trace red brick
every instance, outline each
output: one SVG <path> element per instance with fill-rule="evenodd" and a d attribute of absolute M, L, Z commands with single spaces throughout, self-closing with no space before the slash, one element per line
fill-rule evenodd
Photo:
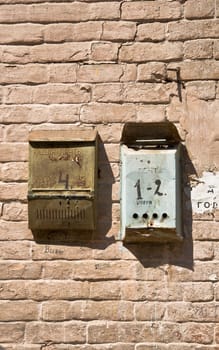
<path fill-rule="evenodd" d="M 136 40 L 141 41 L 161 41 L 165 39 L 165 32 L 166 28 L 165 24 L 161 23 L 145 23 L 143 24 L 139 24 L 138 26 Z"/>
<path fill-rule="evenodd" d="M 49 65 L 48 70 L 49 68 L 49 81 L 53 83 L 72 83 L 76 82 L 76 75 L 77 65 L 75 64 L 51 64 L 53 65 Z"/>
<path fill-rule="evenodd" d="M 179 303 L 172 303 L 167 305 L 167 314 L 166 318 L 168 321 L 183 322 L 218 322 L 219 318 L 219 314 L 218 309 L 219 308 L 218 304 L 212 302 L 208 303 L 181 303 L 177 302 Z"/>
<path fill-rule="evenodd" d="M 33 238 L 33 236 L 31 232 L 28 228 L 27 222 L 16 222 L 4 221 L 0 221 L 0 227 L 2 235 L 1 234 L 0 240 L 23 240 L 27 239 L 29 240 Z"/>
<path fill-rule="evenodd" d="M 122 19 L 135 20 L 161 20 L 167 19 L 171 20 L 181 18 L 181 5 L 176 1 L 169 2 L 168 5 L 164 0 L 160 0 L 155 3 L 150 1 L 145 1 L 127 2 L 123 3 L 122 10 Z"/>
<path fill-rule="evenodd" d="M 101 123 L 99 122 L 108 123 L 116 123 L 128 121 L 134 121 L 136 117 L 136 114 L 135 109 L 136 109 L 135 105 L 131 104 L 123 104 L 123 105 L 108 103 L 93 103 L 85 105 L 84 105 L 81 110 L 81 118 L 80 118 L 82 122 L 93 123 Z"/>
<path fill-rule="evenodd" d="M 177 64 L 177 67 L 180 67 L 180 76 L 182 80 L 188 80 L 186 81 L 193 80 L 218 80 L 219 76 L 219 63 L 218 61 L 210 60 L 205 60 L 201 61 L 199 60 L 196 60 L 192 61 L 186 61 Z M 170 64 L 168 68 L 172 68 L 176 66 L 175 64 Z"/>
<path fill-rule="evenodd" d="M 161 282 L 157 286 L 157 281 L 144 282 L 134 281 L 127 281 L 126 285 L 125 290 L 122 290 L 122 298 L 125 300 L 146 301 L 144 300 L 153 301 L 165 301 L 182 300 L 183 296 L 182 295 L 183 292 L 180 284 L 172 283 L 164 284 L 166 283 Z"/>
<path fill-rule="evenodd" d="M 139 321 L 149 321 L 153 322 L 156 321 L 160 321 L 163 319 L 165 312 L 166 306 L 165 308 L 165 303 L 160 303 L 148 302 L 149 301 L 142 303 L 137 302 L 135 308 L 136 320 Z"/>
<path fill-rule="evenodd" d="M 16 25 L 0 25 L 0 44 L 38 44 L 43 42 L 43 35 L 42 30 L 43 26 L 35 24 L 22 24 L 18 25 L 14 24 Z"/>
<path fill-rule="evenodd" d="M 78 320 L 88 321 L 91 320 L 110 320 L 129 321 L 133 320 L 133 304 L 128 302 L 120 301 L 106 301 L 102 302 L 92 301 L 84 301 L 64 302 L 65 301 L 57 303 L 58 302 L 49 302 L 43 303 L 42 310 L 42 316 L 43 320 L 48 321 Z"/>
<path fill-rule="evenodd" d="M 21 342 L 24 340 L 24 336 L 25 324 L 23 323 L 0 323 L 0 342 L 5 343 L 17 342 Z"/>
<path fill-rule="evenodd" d="M 1 241 L 1 245 L 2 249 L 0 255 L 1 259 L 10 260 L 12 259 L 17 260 L 22 260 L 29 259 L 31 254 L 30 253 L 30 242 L 22 242 L 17 241 L 15 242 Z"/>
<path fill-rule="evenodd" d="M 194 81 L 186 83 L 186 90 L 188 95 L 193 96 L 199 99 L 208 100 L 214 100 L 216 96 L 216 90 L 215 81 Z"/>
<path fill-rule="evenodd" d="M 90 247 L 86 247 L 80 245 L 72 247 L 73 246 L 53 245 L 45 245 L 33 244 L 32 247 L 32 256 L 33 260 L 52 260 L 56 259 L 69 260 L 75 260 L 88 259 L 92 257 L 92 251 Z"/>
<path fill-rule="evenodd" d="M 103 27 L 103 33 L 101 37 L 102 40 L 117 41 L 124 41 L 133 40 L 135 36 L 136 30 L 136 24 L 131 22 L 121 21 L 117 22 L 111 21 L 109 22 L 104 22 Z"/>
<path fill-rule="evenodd" d="M 109 43 L 105 42 L 107 43 L 92 43 L 91 48 L 91 50 L 90 59 L 96 61 L 116 61 L 118 56 L 119 45 L 116 43 Z"/>
<path fill-rule="evenodd" d="M 39 279 L 41 275 L 42 266 L 38 263 L 28 262 L 9 262 L 5 261 L 0 263 L 0 277 L 2 280 L 19 279 L 23 280 L 30 279 Z M 16 287 L 15 289 L 11 288 L 12 292 L 16 295 Z"/>
<path fill-rule="evenodd" d="M 217 20 L 213 21 L 209 21 L 205 20 L 199 21 L 194 20 L 194 21 L 177 22 L 171 23 L 168 24 L 168 39 L 173 41 L 180 40 L 190 40 L 205 38 L 218 38 L 219 32 L 219 23 Z"/>
<path fill-rule="evenodd" d="M 26 200 L 27 196 L 27 184 L 25 183 L 6 183 L 0 182 L 0 200 L 19 200 L 23 201 Z"/>
<path fill-rule="evenodd" d="M 213 284 L 209 282 L 196 282 L 194 283 L 185 283 L 182 285 L 183 291 L 183 297 L 185 301 L 197 302 L 206 301 L 213 301 L 214 297 L 214 291 Z M 203 292 L 204 290 L 204 294 Z"/>
<path fill-rule="evenodd" d="M 99 19 L 119 19 L 119 4 L 113 2 L 103 3 L 105 2 L 88 4 L 80 2 L 70 3 L 71 4 L 65 3 L 48 4 L 14 5 L 2 5 L 1 10 L 0 21 L 3 23 L 30 22 L 46 23 L 50 22 L 76 22 L 92 20 Z"/>
<path fill-rule="evenodd" d="M 6 89 L 6 94 L 5 98 L 6 100 L 6 104 L 21 104 L 36 103 L 40 104 L 61 103 L 77 103 L 88 102 L 90 99 L 90 87 L 83 85 L 75 85 L 53 84 L 48 85 L 44 85 L 39 87 L 27 86 L 13 86 Z"/>
<path fill-rule="evenodd" d="M 146 62 L 156 60 L 158 56 L 160 61 L 168 61 L 181 59 L 183 55 L 183 48 L 182 43 L 172 43 L 168 42 L 162 43 L 145 43 L 141 42 L 141 43 L 137 42 L 137 43 L 123 45 L 120 50 L 119 57 L 120 61 L 127 62 Z"/>
<path fill-rule="evenodd" d="M 114 300 L 121 299 L 121 291 L 124 286 L 122 285 L 120 281 L 97 281 L 95 282 L 91 282 L 90 285 L 90 298 L 94 300 Z"/>
<path fill-rule="evenodd" d="M 213 0 L 208 0 L 207 2 L 204 0 L 188 0 L 185 5 L 185 17 L 189 19 L 198 18 L 210 18 L 214 17 L 215 9 L 215 1 Z"/>
<path fill-rule="evenodd" d="M 193 41 L 189 41 L 185 42 L 184 47 L 184 57 L 187 59 L 208 59 L 213 57 L 213 41 L 209 40 L 191 40 Z"/>
<path fill-rule="evenodd" d="M 92 82 L 90 83 L 97 82 L 118 82 L 122 76 L 124 71 L 123 70 L 123 66 L 121 65 L 109 64 L 100 64 L 96 65 L 80 65 L 77 71 L 77 81 L 80 82 Z"/>
<path fill-rule="evenodd" d="M 0 316 L 0 321 L 8 321 L 29 321 L 36 320 L 38 319 L 39 311 L 39 306 L 37 303 L 29 301 L 2 301 L 0 304 L 1 311 Z"/>
<path fill-rule="evenodd" d="M 167 103 L 170 99 L 170 95 L 177 95 L 176 86 L 175 84 L 169 84 L 167 85 L 155 83 L 157 84 L 148 83 L 146 84 L 141 83 L 129 84 L 101 84 L 94 86 L 93 91 L 93 100 L 97 102 L 131 102 L 158 103 Z"/>
<path fill-rule="evenodd" d="M 26 161 L 27 159 L 28 154 L 27 149 L 28 151 L 27 144 L 23 143 L 2 143 L 0 146 L 0 160 L 1 162 L 20 161 Z"/>
<path fill-rule="evenodd" d="M 5 141 L 8 142 L 27 142 L 30 129 L 30 126 L 28 125 L 23 125 L 25 124 L 19 125 L 11 124 L 5 127 Z"/>
<path fill-rule="evenodd" d="M 27 219 L 27 206 L 26 204 L 22 204 L 18 202 L 12 202 L 8 203 L 5 203 L 3 208 L 3 212 L 2 219 L 12 221 L 26 221 Z"/>
<path fill-rule="evenodd" d="M 134 278 L 135 270 L 135 262 L 121 261 L 122 262 L 114 261 L 100 261 L 86 260 L 88 261 L 64 262 L 44 262 L 44 279 L 54 279 L 73 278 L 77 280 L 86 280 L 89 275 L 89 280 L 101 280 L 105 279 L 112 280 L 121 279 L 121 280 Z"/>
<path fill-rule="evenodd" d="M 57 42 L 72 41 L 77 42 L 95 40 L 100 40 L 102 31 L 102 23 L 100 22 L 83 22 L 85 23 L 65 24 L 52 24 L 45 27 L 43 32 L 44 34 L 44 41 L 47 42 Z"/>
<path fill-rule="evenodd" d="M 37 301 L 54 300 L 67 300 L 88 299 L 89 295 L 89 283 L 87 282 L 71 281 L 67 280 L 59 281 L 46 281 L 39 280 L 37 281 L 29 281 L 26 284 L 27 295 L 29 299 Z"/>
<path fill-rule="evenodd" d="M 82 323 L 77 323 L 73 322 L 64 324 L 36 322 L 31 322 L 26 325 L 26 341 L 36 343 L 48 342 L 52 342 L 59 343 L 59 342 L 66 343 L 70 342 L 75 343 L 85 343 L 85 325 Z"/>

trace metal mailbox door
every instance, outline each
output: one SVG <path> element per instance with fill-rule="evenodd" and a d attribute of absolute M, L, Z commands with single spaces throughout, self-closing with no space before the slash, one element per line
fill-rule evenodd
<path fill-rule="evenodd" d="M 127 231 L 137 235 L 148 237 L 159 236 L 164 238 L 171 237 L 176 238 L 180 236 L 180 207 L 181 203 L 180 194 L 179 146 L 165 149 L 134 149 L 125 145 L 121 145 L 121 152 L 121 235 L 123 239 L 126 238 Z"/>

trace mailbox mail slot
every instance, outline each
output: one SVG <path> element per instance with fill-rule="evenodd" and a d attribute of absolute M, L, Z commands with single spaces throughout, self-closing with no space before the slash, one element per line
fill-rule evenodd
<path fill-rule="evenodd" d="M 131 132 L 123 133 L 123 142 L 121 146 L 121 238 L 127 241 L 165 241 L 182 239 L 181 232 L 181 210 L 180 149 L 180 145 L 179 140 L 173 139 L 171 131 L 172 125 L 168 123 L 156 124 L 152 123 L 138 124 L 132 124 L 128 126 L 133 130 Z M 172 132 L 176 130 L 172 129 Z"/>
<path fill-rule="evenodd" d="M 60 229 L 95 230 L 95 222 L 96 192 L 97 166 L 97 135 L 96 131 L 88 130 L 78 128 L 70 131 L 31 131 L 29 138 L 29 172 L 28 195 L 28 205 L 29 227 L 33 230 L 53 230 Z"/>

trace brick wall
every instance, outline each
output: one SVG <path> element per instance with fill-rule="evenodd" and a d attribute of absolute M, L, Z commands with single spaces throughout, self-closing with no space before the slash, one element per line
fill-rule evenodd
<path fill-rule="evenodd" d="M 183 350 L 219 350 L 219 216 L 217 210 L 201 214 L 191 214 L 191 187 L 197 185 L 204 172 L 217 174 L 219 163 L 219 105 L 217 80 L 219 76 L 219 0 L 178 0 L 106 1 L 0 0 L 0 234 L 0 350 L 7 350 Z M 165 244 L 161 246 L 146 244 L 124 246 L 122 242 L 113 240 L 119 233 L 119 144 L 122 127 L 128 121 L 157 122 L 167 120 L 175 123 L 186 146 L 184 157 L 184 242 L 178 245 Z M 36 238 L 27 227 L 28 132 L 32 129 L 49 129 L 62 130 L 71 129 L 72 125 L 97 128 L 102 141 L 99 151 L 100 177 L 98 181 L 98 228 L 90 241 L 74 243 L 71 235 L 61 232 Z M 173 69 L 179 67 L 179 76 Z"/>

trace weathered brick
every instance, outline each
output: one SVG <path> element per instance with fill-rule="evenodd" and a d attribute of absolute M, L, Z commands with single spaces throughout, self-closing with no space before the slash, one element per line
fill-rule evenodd
<path fill-rule="evenodd" d="M 121 21 L 117 22 L 111 21 L 109 22 L 104 22 L 103 27 L 103 33 L 101 37 L 102 40 L 117 41 L 124 41 L 133 40 L 135 36 L 136 30 L 136 24 L 131 22 Z"/>
<path fill-rule="evenodd" d="M 96 65 L 80 65 L 77 71 L 77 81 L 80 82 L 92 82 L 90 83 L 97 82 L 118 82 L 122 76 L 124 71 L 122 65 L 108 64 L 100 64 Z"/>
<path fill-rule="evenodd" d="M 63 324 L 39 322 L 31 322 L 26 325 L 26 330 L 25 335 L 28 342 L 38 343 L 47 342 L 58 342 L 66 343 L 70 342 L 75 343 L 85 343 L 86 336 L 85 333 L 85 324 L 72 322 L 67 323 Z"/>
<path fill-rule="evenodd" d="M 215 9 L 215 2 L 216 1 L 212 0 L 206 2 L 205 0 L 190 0 L 186 2 L 185 7 L 185 17 L 189 19 L 198 18 L 210 18 L 214 17 Z"/>
<path fill-rule="evenodd" d="M 102 31 L 102 23 L 100 22 L 83 22 L 85 23 L 65 24 L 52 24 L 45 27 L 43 31 L 44 35 L 44 41 L 47 42 L 57 42 L 72 41 L 76 42 L 95 40 L 100 40 Z"/>
<path fill-rule="evenodd" d="M 186 83 L 186 90 L 187 94 L 195 97 L 199 99 L 210 100 L 214 100 L 216 96 L 216 90 L 215 81 L 194 81 Z"/>
<path fill-rule="evenodd" d="M 217 59 L 218 61 L 219 57 L 219 40 L 216 40 L 214 43 L 214 55 L 215 59 Z"/>
<path fill-rule="evenodd" d="M 72 83 L 76 82 L 76 77 L 77 65 L 75 64 L 69 63 L 71 64 L 55 64 L 49 65 L 49 81 L 53 83 Z"/>
<path fill-rule="evenodd" d="M 0 265 L 0 277 L 2 280 L 19 279 L 23 280 L 26 279 L 36 279 L 40 278 L 41 274 L 41 268 L 42 270 L 41 264 L 37 263 L 29 262 L 12 262 L 2 261 Z M 12 292 L 16 294 L 16 287 L 14 290 L 12 287 Z"/>
<path fill-rule="evenodd" d="M 133 307 L 132 303 L 121 301 L 106 301 L 102 302 L 92 301 L 76 301 L 72 302 L 60 302 L 58 305 L 57 302 L 49 302 L 43 303 L 42 310 L 42 316 L 43 320 L 48 321 L 78 320 L 108 320 L 130 321 L 133 320 Z"/>
<path fill-rule="evenodd" d="M 12 259 L 17 260 L 22 260 L 29 259 L 30 257 L 30 242 L 26 242 L 18 241 L 15 242 L 11 241 L 1 241 L 1 244 L 2 250 L 0 254 L 1 259 L 5 259 L 8 260 Z"/>
<path fill-rule="evenodd" d="M 185 40 L 190 40 L 205 38 L 218 38 L 219 32 L 219 24 L 218 20 L 213 21 L 209 21 L 205 20 L 199 21 L 194 20 L 194 21 L 179 22 L 169 23 L 168 26 L 168 39 L 173 41 L 180 40 L 184 41 Z"/>
<path fill-rule="evenodd" d="M 106 43 L 92 43 L 91 48 L 90 59 L 96 61 L 116 61 L 118 56 L 119 45 L 116 43 L 110 43 L 104 42 Z"/>
<path fill-rule="evenodd" d="M 120 141 L 121 139 L 122 125 L 120 124 L 112 124 L 107 126 L 98 124 L 97 127 L 97 131 L 101 136 L 101 140 L 105 143 L 116 143 Z M 108 178 L 108 179 L 110 183 L 112 183 L 112 179 L 114 175 L 110 175 L 110 172 Z M 100 181 L 101 183 L 101 179 L 100 177 Z M 106 171 L 109 171 L 109 167 L 108 170 Z M 101 178 L 101 173 L 100 176 Z M 110 134 L 109 132 L 110 130 Z"/>
<path fill-rule="evenodd" d="M 219 317 L 219 313 L 218 311 L 219 305 L 215 303 L 211 302 L 207 303 L 194 303 L 196 304 L 185 302 L 186 303 L 181 303 L 177 302 L 179 303 L 171 303 L 167 305 L 167 312 L 165 317 L 168 321 L 183 322 L 218 322 Z"/>
<path fill-rule="evenodd" d="M 1 7 L 0 22 L 4 23 L 33 22 L 43 23 L 60 22 L 75 22 L 92 20 L 99 19 L 119 19 L 119 4 L 112 2 L 104 3 L 106 2 L 88 4 L 80 2 L 70 3 L 71 4 L 65 3 L 48 4 L 14 5 L 2 5 Z"/>
<path fill-rule="evenodd" d="M 172 20 L 177 19 L 181 17 L 181 5 L 176 1 L 168 2 L 168 5 L 164 0 L 160 0 L 155 3 L 150 1 L 124 2 L 122 8 L 122 19 L 133 20 L 143 20 L 147 19 L 156 20 L 161 20 L 167 19 Z"/>
<path fill-rule="evenodd" d="M 17 125 L 11 124 L 5 127 L 5 141 L 8 142 L 27 142 L 30 129 L 30 126 L 28 125 L 23 124 L 21 125 L 15 124 Z"/>
<path fill-rule="evenodd" d="M 215 222 L 208 222 L 198 221 L 194 221 L 193 224 L 193 238 L 196 240 L 205 240 L 209 241 L 212 240 L 216 240 L 218 239 L 219 229 L 218 224 Z"/>
<path fill-rule="evenodd" d="M 0 83 L 3 84 L 26 84 L 31 83 L 35 84 L 42 83 L 47 83 L 49 79 L 48 78 L 47 67 L 44 65 L 31 65 L 33 64 L 27 65 L 2 65 L 1 63 L 0 68 Z"/>
<path fill-rule="evenodd" d="M 27 196 L 27 184 L 25 183 L 8 183 L 0 182 L 0 200 L 26 200 Z"/>
<path fill-rule="evenodd" d="M 196 261 L 194 265 L 194 270 L 192 271 L 188 269 L 182 267 L 176 266 L 170 266 L 167 271 L 168 275 L 168 279 L 171 281 L 191 282 L 192 281 L 217 281 L 219 278 L 219 271 L 218 264 L 215 262 L 200 262 Z"/>
<path fill-rule="evenodd" d="M 26 161 L 28 156 L 28 152 L 27 144 L 23 143 L 2 143 L 0 146 L 0 160 L 1 162 L 20 161 Z"/>
<path fill-rule="evenodd" d="M 88 102 L 90 99 L 90 87 L 85 85 L 76 85 L 68 84 L 70 85 L 58 84 L 48 84 L 50 85 L 36 86 L 16 86 L 8 87 L 5 92 L 6 93 L 5 100 L 6 104 L 21 104 L 36 103 L 40 104 L 61 103 L 77 103 Z"/>
<path fill-rule="evenodd" d="M 209 40 L 191 40 L 193 41 L 189 41 L 185 42 L 184 47 L 184 57 L 187 59 L 208 59 L 213 57 L 213 41 Z"/>
<path fill-rule="evenodd" d="M 32 256 L 33 260 L 51 260 L 55 259 L 70 260 L 75 260 L 88 259 L 92 257 L 92 251 L 90 247 L 86 247 L 80 245 L 72 247 L 73 246 L 53 245 L 45 245 L 33 244 L 32 247 Z"/>
<path fill-rule="evenodd" d="M 101 84 L 94 86 L 93 91 L 93 100 L 99 102 L 138 102 L 157 103 L 155 102 L 163 103 L 167 103 L 170 99 L 170 95 L 177 94 L 176 88 L 175 84 L 170 84 L 166 85 L 162 84 L 155 84 L 149 83 L 145 84 L 141 83 L 137 83 L 135 84 L 131 83 L 129 84 Z"/>
<path fill-rule="evenodd" d="M 120 281 L 100 281 L 102 282 L 97 281 L 95 282 L 91 282 L 90 285 L 90 299 L 97 300 L 114 300 L 121 299 L 121 289 L 123 288 Z"/>
<path fill-rule="evenodd" d="M 21 280 L 17 280 L 19 281 L 1 281 L 0 284 L 0 296 L 1 300 L 9 300 L 7 299 L 14 300 L 23 300 L 27 299 L 28 295 L 27 293 L 25 281 Z"/>
<path fill-rule="evenodd" d="M 183 291 L 183 297 L 185 301 L 197 302 L 206 301 L 212 301 L 214 298 L 214 291 L 213 284 L 209 282 L 196 282 L 194 283 L 185 283 L 182 285 Z M 203 292 L 204 290 L 204 294 Z"/>
<path fill-rule="evenodd" d="M 136 121 L 141 122 L 155 122 L 164 121 L 165 119 L 165 107 L 161 105 L 150 105 L 146 104 L 148 105 L 142 105 L 136 106 L 137 114 L 137 116 Z"/>
<path fill-rule="evenodd" d="M 121 279 L 122 280 L 126 279 L 130 279 L 134 276 L 136 267 L 135 262 L 121 261 L 122 262 L 114 261 L 101 261 L 87 260 L 87 261 L 63 262 L 44 262 L 44 278 L 47 279 L 69 278 L 73 278 L 77 280 L 86 280 L 89 275 L 89 280 L 102 280 L 106 279 L 111 280 Z"/>
<path fill-rule="evenodd" d="M 193 80 L 218 80 L 219 76 L 219 63 L 218 61 L 210 60 L 205 60 L 201 61 L 199 60 L 195 60 L 193 61 L 185 61 L 181 63 L 178 63 L 177 66 L 180 67 L 180 78 L 183 80 L 188 80 L 186 81 Z M 174 68 L 176 65 L 172 63 L 168 66 Z"/>
<path fill-rule="evenodd" d="M 161 23 L 146 23 L 138 25 L 136 40 L 141 41 L 161 41 L 165 39 L 165 32 L 166 28 L 165 24 Z"/>
<path fill-rule="evenodd" d="M 214 336 L 214 325 L 212 324 L 191 323 L 187 323 L 182 325 L 182 333 L 183 337 L 182 337 L 184 342 L 198 343 L 201 344 L 210 344 L 213 342 Z"/>
<path fill-rule="evenodd" d="M 88 299 L 89 295 L 89 286 L 88 282 L 71 281 L 67 280 L 61 281 L 49 281 L 29 281 L 26 285 L 27 295 L 29 299 L 38 301 L 53 300 L 74 300 L 81 299 L 79 300 Z"/>
<path fill-rule="evenodd" d="M 0 321 L 28 321 L 37 320 L 39 316 L 39 306 L 37 303 L 29 301 L 2 301 L 0 304 L 1 311 L 0 316 Z"/>
<path fill-rule="evenodd" d="M 88 58 L 89 51 L 90 47 L 90 43 L 64 43 L 62 44 L 48 44 L 38 45 L 31 47 L 30 52 L 30 61 L 33 62 L 71 62 L 85 60 Z"/>
<path fill-rule="evenodd" d="M 22 342 L 24 338 L 25 323 L 19 323 L 15 322 L 17 323 L 0 323 L 0 342 L 8 343 L 15 342 Z"/>
<path fill-rule="evenodd" d="M 26 221 L 27 219 L 27 206 L 26 204 L 22 204 L 18 202 L 11 202 L 9 203 L 5 203 L 3 209 L 3 213 L 2 217 L 4 220 L 13 221 Z"/>
<path fill-rule="evenodd" d="M 163 319 L 165 311 L 165 303 L 160 303 L 148 302 L 149 301 L 142 303 L 137 303 L 135 309 L 136 320 L 139 321 L 152 321 L 150 322 L 156 321 L 160 321 Z"/>
<path fill-rule="evenodd" d="M 172 43 L 168 42 L 162 43 L 142 43 L 136 42 L 138 43 L 127 44 L 122 46 L 119 53 L 119 57 L 120 61 L 129 62 L 146 62 L 156 60 L 158 56 L 160 61 L 168 61 L 181 59 L 183 55 L 183 48 L 182 43 Z"/>
<path fill-rule="evenodd" d="M 138 73 L 137 80 L 140 81 L 159 82 L 161 82 L 165 80 L 166 72 L 166 67 L 164 63 L 158 62 L 149 62 L 147 63 L 138 65 Z"/>
<path fill-rule="evenodd" d="M 79 109 L 80 105 L 76 104 L 62 104 L 40 105 L 35 104 L 31 105 L 14 105 L 0 106 L 0 121 L 3 123 L 10 124 L 17 123 L 16 127 L 20 123 L 24 123 L 39 124 L 47 122 L 66 123 L 78 121 L 79 117 Z M 57 79 L 58 73 L 54 79 Z M 22 126 L 20 128 L 22 131 Z"/>
<path fill-rule="evenodd" d="M 43 26 L 35 24 L 21 24 L 15 25 L 17 24 L 13 25 L 0 25 L 0 44 L 38 44 L 43 42 L 43 35 L 42 30 Z"/>
<path fill-rule="evenodd" d="M 158 288 L 157 282 L 149 281 L 151 282 L 127 281 L 125 290 L 122 290 L 122 298 L 125 300 L 135 300 L 135 301 L 139 300 L 143 301 L 145 300 L 156 301 L 165 301 L 182 300 L 182 289 L 180 285 L 181 284 L 171 283 L 166 284 L 160 281 Z"/>
<path fill-rule="evenodd" d="M 194 259 L 197 260 L 212 260 L 212 259 L 214 256 L 213 246 L 212 242 L 202 242 L 196 241 L 198 242 L 194 242 Z"/>
<path fill-rule="evenodd" d="M 27 224 L 27 222 L 1 221 L 0 220 L 0 224 L 2 236 L 0 238 L 1 241 L 7 240 L 11 241 L 12 240 L 17 240 L 32 239 L 33 237 L 32 232 L 28 229 Z"/>
<path fill-rule="evenodd" d="M 115 123 L 129 121 L 134 121 L 136 116 L 136 114 L 135 109 L 136 109 L 135 105 L 131 104 L 123 104 L 123 105 L 108 103 L 93 103 L 85 105 L 84 105 L 81 110 L 81 114 L 80 118 L 82 122 L 93 123 L 101 123 L 99 122 L 108 123 Z"/>

